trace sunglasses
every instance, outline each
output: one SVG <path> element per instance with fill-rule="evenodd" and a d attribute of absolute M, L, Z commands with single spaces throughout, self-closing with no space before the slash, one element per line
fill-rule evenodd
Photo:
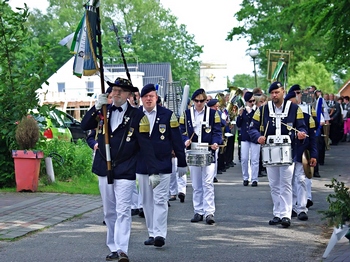
<path fill-rule="evenodd" d="M 202 103 L 207 100 L 204 99 L 200 100 L 194 99 L 194 102 L 198 103 Z"/>
<path fill-rule="evenodd" d="M 302 92 L 300 91 L 295 91 L 296 94 L 300 94 Z"/>
<path fill-rule="evenodd" d="M 256 101 L 254 100 L 249 100 L 248 102 L 252 103 Z"/>

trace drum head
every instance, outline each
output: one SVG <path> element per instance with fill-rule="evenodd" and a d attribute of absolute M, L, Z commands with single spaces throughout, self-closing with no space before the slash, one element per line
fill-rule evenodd
<path fill-rule="evenodd" d="M 302 157 L 302 161 L 304 172 L 307 178 L 311 179 L 313 177 L 314 171 L 314 167 L 312 167 L 309 165 L 310 161 L 310 154 L 308 150 L 305 150 L 303 153 Z"/>

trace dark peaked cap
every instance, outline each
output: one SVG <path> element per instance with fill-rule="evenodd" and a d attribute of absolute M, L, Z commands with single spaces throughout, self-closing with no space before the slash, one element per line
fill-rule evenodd
<path fill-rule="evenodd" d="M 148 84 L 146 85 L 142 88 L 140 96 L 142 97 L 149 93 L 153 91 L 156 91 L 155 85 L 153 84 Z"/>
<path fill-rule="evenodd" d="M 207 102 L 207 106 L 211 107 L 217 104 L 218 100 L 216 99 L 211 99 L 211 100 Z"/>
<path fill-rule="evenodd" d="M 270 86 L 268 92 L 270 93 L 274 90 L 278 89 L 279 88 L 284 86 L 279 82 L 273 82 Z"/>
<path fill-rule="evenodd" d="M 201 88 L 199 89 L 197 89 L 193 94 L 191 98 L 191 100 L 192 100 L 196 99 L 194 98 L 201 94 L 205 93 L 205 90 Z"/>

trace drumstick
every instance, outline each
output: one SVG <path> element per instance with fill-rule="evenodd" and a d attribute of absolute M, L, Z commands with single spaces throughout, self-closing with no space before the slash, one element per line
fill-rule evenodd
<path fill-rule="evenodd" d="M 267 132 L 269 124 L 269 122 L 268 120 L 264 134 L 264 137 L 266 137 Z"/>
<path fill-rule="evenodd" d="M 292 130 L 291 129 L 298 132 L 302 132 L 298 130 L 297 129 L 290 126 L 282 122 L 281 123 L 286 126 L 288 130 Z M 308 137 L 310 136 L 306 134 L 306 137 Z"/>
<path fill-rule="evenodd" d="M 196 145 L 199 147 L 210 147 L 213 145 Z M 225 145 L 218 145 L 218 147 L 225 147 Z"/>
<path fill-rule="evenodd" d="M 195 132 L 193 132 L 193 133 L 190 138 L 190 140 L 189 138 L 190 144 L 191 144 L 193 136 L 194 136 Z M 188 147 L 187 145 L 186 148 Z"/>

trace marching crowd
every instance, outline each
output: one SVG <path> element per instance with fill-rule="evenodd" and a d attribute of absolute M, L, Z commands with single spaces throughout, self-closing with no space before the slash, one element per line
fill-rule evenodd
<path fill-rule="evenodd" d="M 318 167 L 325 163 L 325 151 L 329 149 L 329 145 L 336 145 L 340 142 L 350 141 L 350 109 L 348 96 L 335 98 L 333 94 L 324 94 L 313 86 L 303 90 L 297 84 L 286 90 L 279 81 L 272 83 L 268 91 L 269 97 L 258 88 L 252 91 L 233 89 L 227 95 L 219 94 L 214 98 L 206 94 L 205 89 L 197 89 L 192 95 L 187 108 L 179 118 L 170 110 L 162 106 L 155 84 L 147 84 L 140 91 L 128 79 L 118 78 L 113 82 L 108 82 L 109 87 L 106 93 L 99 95 L 95 105 L 84 116 L 81 125 L 84 130 L 91 130 L 86 142 L 94 151 L 92 171 L 97 175 L 103 206 L 104 220 L 107 230 L 106 244 L 111 251 L 106 257 L 107 261 L 129 261 L 128 252 L 132 215 L 138 215 L 145 218 L 148 237 L 143 244 L 162 248 L 167 236 L 167 216 L 171 201 L 185 202 L 186 194 L 187 175 L 191 178 L 193 214 L 189 222 L 196 223 L 204 220 L 207 225 L 215 224 L 215 200 L 214 183 L 219 181 L 217 175 L 236 165 L 233 158 L 236 142 L 241 165 L 243 186 L 258 187 L 259 178 L 267 174 L 273 203 L 272 218 L 267 224 L 272 225 L 279 224 L 286 228 L 291 225 L 291 216 L 304 221 L 308 219 L 308 207 L 313 205 L 311 192 L 312 176 L 319 177 Z"/>

